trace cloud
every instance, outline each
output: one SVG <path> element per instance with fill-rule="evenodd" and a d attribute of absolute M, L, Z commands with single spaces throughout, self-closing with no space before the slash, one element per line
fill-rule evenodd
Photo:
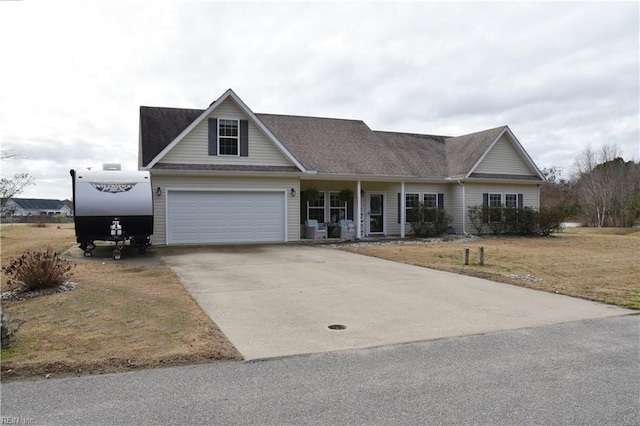
<path fill-rule="evenodd" d="M 372 129 L 457 135 L 508 124 L 538 164 L 570 167 L 573 158 L 589 144 L 618 143 L 626 158 L 640 160 L 639 133 L 639 7 L 637 3 L 549 3 L 321 2 L 290 3 L 160 2 L 134 2 L 66 3 L 0 2 L 0 46 L 6 66 L 0 68 L 0 137 L 3 144 L 17 144 L 29 152 L 30 160 L 2 163 L 2 174 L 26 170 L 37 176 L 38 186 L 30 190 L 30 196 L 69 197 L 68 169 L 115 161 L 134 169 L 137 163 L 138 117 L 139 105 L 205 108 L 230 86 L 256 112 L 363 119 Z"/>

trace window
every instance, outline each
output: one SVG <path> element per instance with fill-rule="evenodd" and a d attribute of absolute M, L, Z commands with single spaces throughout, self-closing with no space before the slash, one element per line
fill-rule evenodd
<path fill-rule="evenodd" d="M 307 201 L 307 219 L 314 219 L 318 221 L 318 223 L 325 223 L 325 193 L 321 191 L 318 200 L 314 201 Z"/>
<path fill-rule="evenodd" d="M 489 194 L 488 199 L 489 213 L 489 217 L 488 219 L 490 223 L 496 223 L 501 221 L 501 214 L 500 207 L 502 207 L 502 194 Z"/>
<path fill-rule="evenodd" d="M 220 119 L 218 125 L 218 151 L 219 155 L 223 155 L 238 156 L 239 152 L 239 124 L 238 120 Z"/>
<path fill-rule="evenodd" d="M 427 208 L 438 208 L 438 198 L 437 194 L 424 194 L 423 197 L 424 206 Z"/>
<path fill-rule="evenodd" d="M 517 208 L 518 206 L 517 197 L 518 199 L 517 194 L 505 194 L 505 207 L 510 208 Z"/>
<path fill-rule="evenodd" d="M 347 203 L 339 199 L 339 192 L 330 192 L 329 196 L 330 200 L 330 219 L 331 223 L 338 223 L 339 221 L 347 218 Z"/>
<path fill-rule="evenodd" d="M 416 193 L 405 193 L 405 222 L 409 223 L 412 222 L 414 212 L 419 206 L 419 202 L 420 196 Z"/>

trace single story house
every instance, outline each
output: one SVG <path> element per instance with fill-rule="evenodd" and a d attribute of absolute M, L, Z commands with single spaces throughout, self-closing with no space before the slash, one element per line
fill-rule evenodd
<path fill-rule="evenodd" d="M 47 216 L 59 215 L 68 216 L 72 214 L 71 209 L 66 205 L 64 201 L 51 199 L 14 198 L 10 198 L 3 206 L 3 214 L 6 216 L 36 216 L 49 215 Z"/>
<path fill-rule="evenodd" d="M 363 121 L 357 120 L 254 113 L 230 88 L 205 110 L 152 107 L 140 107 L 139 169 L 151 172 L 154 193 L 154 245 L 296 241 L 304 236 L 304 224 L 307 219 L 315 219 L 322 223 L 333 223 L 339 218 L 352 219 L 356 238 L 379 236 L 407 236 L 411 228 L 407 222 L 408 212 L 416 200 L 447 211 L 453 219 L 452 226 L 456 233 L 475 232 L 467 215 L 467 207 L 477 205 L 539 208 L 539 189 L 544 177 L 507 125 L 466 135 L 452 137 L 371 130 Z M 347 201 L 340 199 L 339 192 L 349 188 L 355 196 Z M 321 196 L 309 202 L 303 196 L 310 188 Z"/>

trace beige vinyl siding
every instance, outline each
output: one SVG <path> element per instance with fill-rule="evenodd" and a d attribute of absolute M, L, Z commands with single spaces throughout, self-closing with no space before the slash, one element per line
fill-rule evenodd
<path fill-rule="evenodd" d="M 463 225 L 466 215 L 466 207 L 463 208 L 463 193 L 464 189 L 462 185 L 455 183 L 457 184 L 451 186 L 450 191 L 448 212 L 451 216 L 453 220 L 451 224 L 457 234 L 461 234 L 464 232 Z M 445 194 L 445 205 L 447 198 Z M 468 228 L 466 231 L 469 232 Z"/>
<path fill-rule="evenodd" d="M 195 176 L 195 177 L 171 175 L 152 175 L 152 183 L 154 190 L 153 200 L 154 204 L 154 232 L 152 241 L 154 245 L 166 245 L 166 191 L 179 189 L 220 190 L 264 190 L 287 191 L 286 203 L 287 225 L 287 241 L 296 241 L 300 240 L 299 215 L 299 195 L 300 191 L 298 179 L 276 178 L 238 178 Z M 162 196 L 157 196 L 154 192 L 157 187 L 162 187 Z M 289 194 L 291 187 L 295 189 L 297 197 L 293 198 Z"/>
<path fill-rule="evenodd" d="M 262 132 L 253 122 L 249 119 L 248 135 L 249 157 L 225 156 L 208 156 L 208 119 L 204 119 L 169 152 L 161 159 L 161 163 L 188 164 L 228 164 L 278 166 L 289 166 L 293 165 L 284 155 Z M 232 99 L 227 99 L 211 113 L 210 118 L 248 120 L 247 116 L 238 108 Z"/>
<path fill-rule="evenodd" d="M 524 160 L 511 142 L 509 136 L 503 135 L 473 172 L 478 173 L 525 175 L 531 176 L 535 174 Z"/>
<path fill-rule="evenodd" d="M 444 193 L 444 208 L 451 216 L 452 210 L 450 196 L 450 185 L 446 183 L 405 183 L 405 193 L 417 193 L 422 195 L 426 193 L 435 194 Z M 398 196 L 397 194 L 401 192 L 401 185 L 396 183 L 393 187 L 392 201 L 391 201 L 393 210 L 392 219 L 388 218 L 388 235 L 401 235 L 401 227 L 398 221 Z M 411 223 L 405 223 L 405 235 L 409 236 L 411 233 Z M 405 202 L 401 200 L 403 207 Z M 422 197 L 420 199 L 422 202 Z"/>
<path fill-rule="evenodd" d="M 502 194 L 502 200 L 504 205 L 504 194 L 523 194 L 523 206 L 539 209 L 539 187 L 536 185 L 499 184 L 479 184 L 465 183 L 466 193 L 466 200 L 467 206 L 483 205 L 483 193 L 497 193 Z M 467 233 L 476 233 L 475 229 L 467 217 L 466 228 Z M 462 232 L 460 228 L 455 231 Z"/>

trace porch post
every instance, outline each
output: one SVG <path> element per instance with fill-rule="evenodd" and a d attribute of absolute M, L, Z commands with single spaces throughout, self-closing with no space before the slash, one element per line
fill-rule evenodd
<path fill-rule="evenodd" d="M 401 183 L 400 209 L 400 234 L 401 238 L 405 238 L 405 231 L 406 211 L 404 207 L 405 199 L 405 183 L 403 180 Z"/>
<path fill-rule="evenodd" d="M 361 181 L 357 179 L 357 185 L 355 197 L 356 199 L 356 238 L 361 240 L 362 236 L 361 221 L 362 221 L 361 212 L 361 192 L 362 190 L 361 185 Z"/>

